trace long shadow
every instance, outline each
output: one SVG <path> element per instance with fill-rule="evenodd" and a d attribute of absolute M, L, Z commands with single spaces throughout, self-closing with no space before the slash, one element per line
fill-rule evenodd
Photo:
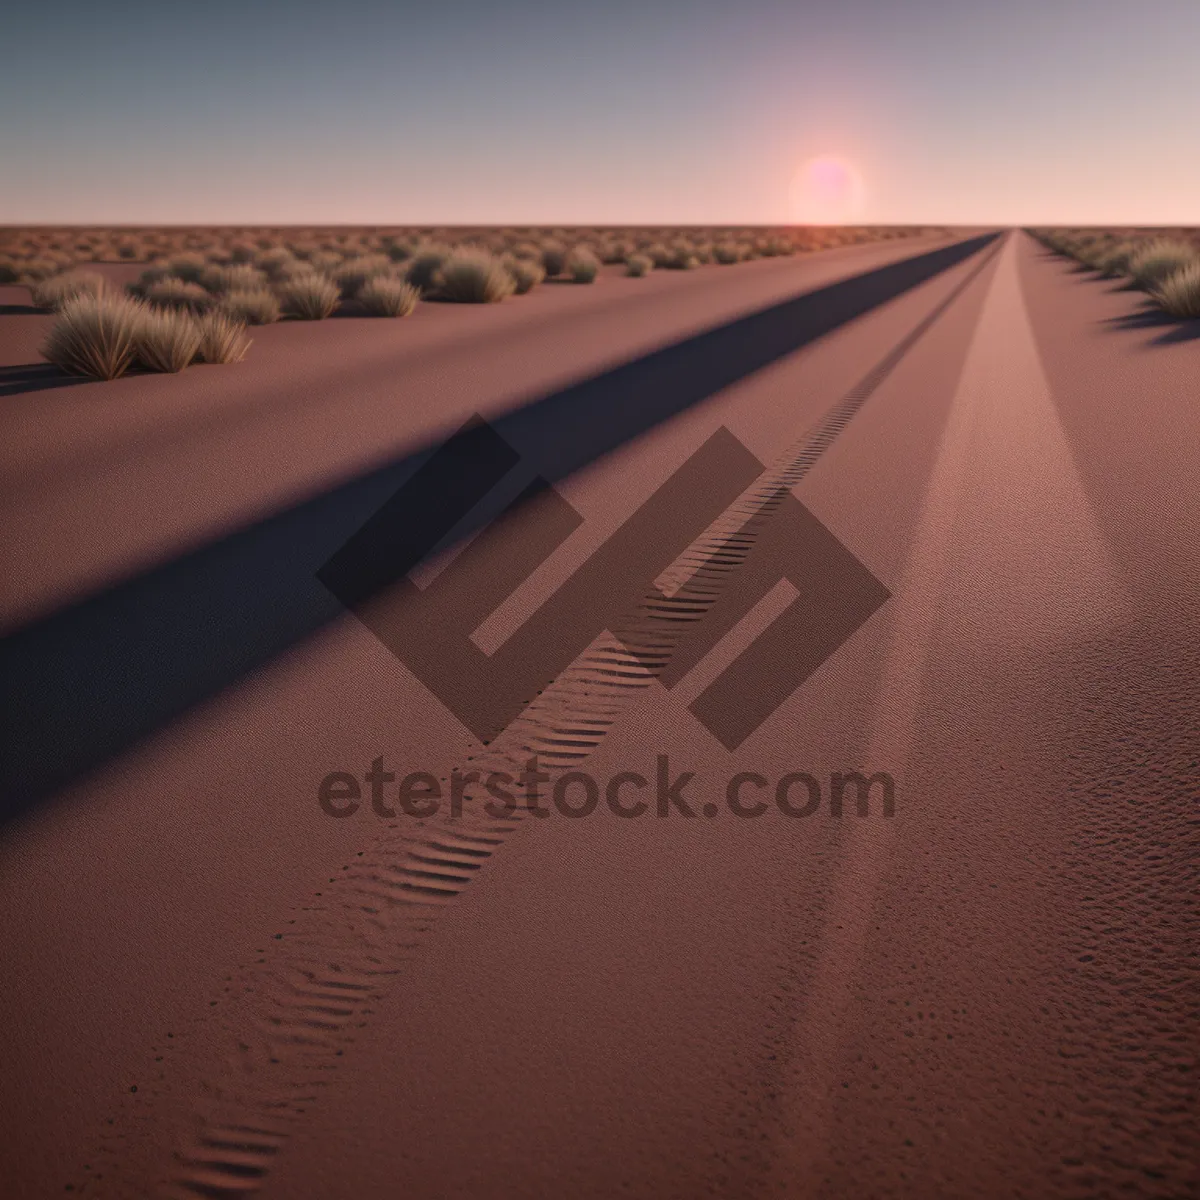
<path fill-rule="evenodd" d="M 1174 317 L 1152 305 L 1148 304 L 1136 312 L 1106 319 L 1104 324 L 1120 330 L 1162 330 L 1159 334 L 1145 343 L 1150 346 L 1170 345 L 1200 339 L 1200 318 L 1187 319 Z"/>
<path fill-rule="evenodd" d="M 89 382 L 85 377 L 72 375 L 49 363 L 37 363 L 0 367 L 0 396 L 7 396 L 77 385 Z"/>
<path fill-rule="evenodd" d="M 437 453 L 442 491 L 436 503 L 413 512 L 403 540 L 370 583 L 377 590 L 402 577 L 445 540 L 451 514 L 455 539 L 486 525 L 511 498 L 501 486 L 481 504 L 478 479 L 495 470 L 495 445 L 486 441 L 487 427 L 463 430 L 446 444 L 411 453 L 111 586 L 36 621 L 0 640 L 0 694 L 6 719 L 0 750 L 0 823 L 9 821 L 338 619 L 345 611 L 316 573 Z M 513 452 L 525 477 L 553 484 L 661 423 L 976 254 L 1000 236 L 994 232 L 937 249 L 795 297 L 655 351 L 490 420 L 490 428 Z"/>
<path fill-rule="evenodd" d="M 49 315 L 48 310 L 37 307 L 31 304 L 24 304 L 17 303 L 13 304 L 0 304 L 0 315 Z"/>

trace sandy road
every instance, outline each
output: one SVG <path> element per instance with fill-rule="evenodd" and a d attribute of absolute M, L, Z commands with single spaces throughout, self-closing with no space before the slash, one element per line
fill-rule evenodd
<path fill-rule="evenodd" d="M 304 1196 L 1188 1195 L 1194 1181 L 1195 915 L 1197 668 L 1195 391 L 1198 345 L 1125 320 L 1136 300 L 1079 277 L 1014 235 L 647 430 L 557 484 L 584 521 L 515 595 L 488 635 L 497 647 L 602 545 L 619 524 L 722 426 L 767 467 L 789 460 L 802 436 L 922 323 L 927 324 L 795 488 L 795 494 L 890 591 L 890 600 L 735 750 L 724 749 L 687 707 L 770 623 L 789 597 L 768 596 L 683 679 L 632 688 L 578 760 L 598 780 L 633 770 L 653 779 L 658 756 L 693 774 L 694 807 L 722 797 L 733 775 L 886 771 L 896 779 L 896 815 L 737 818 L 719 803 L 714 817 L 529 819 L 503 827 L 473 862 L 460 844 L 443 851 L 440 894 L 389 922 L 356 916 L 363 866 L 421 830 L 362 811 L 333 821 L 315 803 L 320 778 L 386 756 L 394 771 L 444 771 L 483 751 L 357 621 L 335 622 L 21 820 L 0 850 L 0 897 L 5 907 L 6 1023 L 21 1030 L 1 1094 L 16 1194 L 143 1195 L 160 1185 L 186 1194 Z M 314 1045 L 262 1032 L 281 1011 Z"/>

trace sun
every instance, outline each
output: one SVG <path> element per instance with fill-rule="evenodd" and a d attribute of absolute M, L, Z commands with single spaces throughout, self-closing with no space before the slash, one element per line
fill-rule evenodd
<path fill-rule="evenodd" d="M 864 187 L 861 175 L 854 165 L 842 158 L 831 155 L 822 155 L 809 160 L 800 167 L 793 178 L 790 191 L 790 208 L 794 221 L 805 224 L 829 224 L 848 223 L 860 214 L 864 202 Z"/>

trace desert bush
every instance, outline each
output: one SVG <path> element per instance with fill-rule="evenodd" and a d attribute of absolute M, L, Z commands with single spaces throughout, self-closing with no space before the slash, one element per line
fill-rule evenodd
<path fill-rule="evenodd" d="M 647 275 L 654 269 L 655 263 L 651 256 L 644 254 L 633 254 L 626 261 L 626 275 L 634 277 L 643 277 Z"/>
<path fill-rule="evenodd" d="M 98 296 L 78 295 L 64 303 L 40 351 L 44 358 L 67 372 L 95 379 L 110 380 L 121 376 L 134 361 L 137 335 L 145 310 L 143 305 L 128 297 L 108 293 Z"/>
<path fill-rule="evenodd" d="M 1178 268 L 1165 278 L 1152 292 L 1154 299 L 1166 313 L 1179 318 L 1191 318 L 1200 317 L 1200 257 L 1193 261 Z"/>
<path fill-rule="evenodd" d="M 306 266 L 308 271 L 324 274 L 331 277 L 337 268 L 341 266 L 343 259 L 341 255 L 335 252 L 319 249 L 312 252 L 305 263 L 300 265 Z"/>
<path fill-rule="evenodd" d="M 401 317 L 409 315 L 415 308 L 420 298 L 420 289 L 402 279 L 385 275 L 375 275 L 366 281 L 357 292 L 357 299 L 369 314 L 378 316 Z"/>
<path fill-rule="evenodd" d="M 363 255 L 349 259 L 333 271 L 333 278 L 341 290 L 343 297 L 353 299 L 369 279 L 392 272 L 392 261 L 386 255 Z"/>
<path fill-rule="evenodd" d="M 524 240 L 515 243 L 510 251 L 514 258 L 533 260 L 542 266 L 543 273 L 545 269 L 542 263 L 542 248 L 535 243 Z"/>
<path fill-rule="evenodd" d="M 694 269 L 700 265 L 699 259 L 694 252 L 690 244 L 686 243 L 677 243 L 670 247 L 665 262 L 657 264 L 671 269 L 682 270 Z"/>
<path fill-rule="evenodd" d="M 263 325 L 273 323 L 280 319 L 282 312 L 279 300 L 273 292 L 264 286 L 255 289 L 233 290 L 224 295 L 216 309 L 243 324 L 252 325 Z"/>
<path fill-rule="evenodd" d="M 1158 286 L 1178 270 L 1197 261 L 1196 253 L 1191 244 L 1159 238 L 1143 247 L 1129 258 L 1128 270 L 1135 281 L 1141 286 L 1148 289 Z"/>
<path fill-rule="evenodd" d="M 654 267 L 659 268 L 668 266 L 672 257 L 672 252 L 662 242 L 652 242 L 641 250 L 642 254 L 651 259 Z"/>
<path fill-rule="evenodd" d="M 545 272 L 539 260 L 507 254 L 500 260 L 514 280 L 516 294 L 526 294 L 545 279 Z"/>
<path fill-rule="evenodd" d="M 57 258 L 45 256 L 34 256 L 26 259 L 20 263 L 20 277 L 22 281 L 32 284 L 38 282 L 62 271 L 68 264 Z"/>
<path fill-rule="evenodd" d="M 0 256 L 0 284 L 9 284 L 16 283 L 20 276 L 18 265 L 15 259 L 7 255 Z"/>
<path fill-rule="evenodd" d="M 182 370 L 195 359 L 201 340 L 198 322 L 191 312 L 181 308 L 144 308 L 137 323 L 134 340 L 136 362 L 152 372 L 176 373 Z"/>
<path fill-rule="evenodd" d="M 435 280 L 438 296 L 446 300 L 463 303 L 492 303 L 501 301 L 515 291 L 515 280 L 500 260 L 490 255 L 479 253 L 453 254 L 438 270 Z"/>
<path fill-rule="evenodd" d="M 159 307 L 181 309 L 196 313 L 206 310 L 213 302 L 213 298 L 202 286 L 194 282 L 186 282 L 174 275 L 161 278 L 143 289 L 142 295 L 150 304 Z"/>
<path fill-rule="evenodd" d="M 280 282 L 297 273 L 298 262 L 286 247 L 272 246 L 255 255 L 253 263 L 267 278 L 274 282 Z"/>
<path fill-rule="evenodd" d="M 582 246 L 572 251 L 566 262 L 565 271 L 573 283 L 593 283 L 597 278 L 601 265 L 600 259 L 589 249 Z"/>
<path fill-rule="evenodd" d="M 405 277 L 408 282 L 423 291 L 430 290 L 434 285 L 435 277 L 443 265 L 453 254 L 452 248 L 444 244 L 427 242 L 417 247 L 408 263 Z"/>
<path fill-rule="evenodd" d="M 135 243 L 129 242 L 124 242 L 116 245 L 115 252 L 118 259 L 130 261 L 135 261 L 142 255 L 142 250 L 140 246 Z"/>
<path fill-rule="evenodd" d="M 1136 244 L 1129 242 L 1119 242 L 1104 248 L 1095 255 L 1091 264 L 1099 271 L 1108 276 L 1113 276 L 1121 274 L 1128 270 L 1130 259 L 1137 249 Z"/>
<path fill-rule="evenodd" d="M 383 244 L 383 253 L 394 263 L 405 262 L 411 259 L 414 253 L 415 247 L 408 241 L 396 238 L 386 238 Z"/>
<path fill-rule="evenodd" d="M 198 283 L 201 275 L 208 265 L 203 255 L 193 252 L 189 252 L 171 256 L 166 265 L 168 274 L 178 279 L 191 283 Z"/>
<path fill-rule="evenodd" d="M 226 364 L 239 362 L 243 359 L 251 343 L 251 339 L 247 336 L 245 324 L 226 312 L 216 311 L 203 315 L 197 322 L 199 336 L 198 361 L 211 364 Z"/>
<path fill-rule="evenodd" d="M 138 297 L 144 297 L 148 288 L 158 282 L 170 277 L 165 263 L 159 262 L 153 262 L 140 273 L 138 280 L 127 285 L 129 291 Z"/>
<path fill-rule="evenodd" d="M 107 280 L 96 272 L 70 271 L 65 273 L 51 276 L 32 284 L 30 289 L 33 303 L 36 307 L 55 310 L 60 309 L 65 302 L 78 295 L 86 295 L 97 296 L 107 290 Z"/>
<path fill-rule="evenodd" d="M 733 242 L 720 242 L 713 247 L 713 258 L 716 263 L 726 265 L 735 264 L 739 262 L 742 256 L 740 247 Z"/>
<path fill-rule="evenodd" d="M 294 318 L 306 320 L 318 320 L 328 318 L 337 307 L 340 297 L 340 290 L 333 281 L 318 272 L 294 277 L 279 285 L 278 294 L 284 313 Z"/>
<path fill-rule="evenodd" d="M 541 247 L 541 261 L 547 277 L 554 277 L 560 275 L 566 267 L 568 256 L 568 251 L 565 245 L 556 241 L 546 241 Z"/>
<path fill-rule="evenodd" d="M 228 246 L 227 256 L 232 264 L 244 264 L 253 262 L 258 252 L 252 243 L 242 241 L 235 241 Z"/>
<path fill-rule="evenodd" d="M 265 288 L 267 283 L 266 276 L 252 264 L 240 264 L 224 265 L 214 264 L 207 266 L 200 276 L 199 283 L 209 291 L 219 295 L 239 291 L 255 291 Z"/>

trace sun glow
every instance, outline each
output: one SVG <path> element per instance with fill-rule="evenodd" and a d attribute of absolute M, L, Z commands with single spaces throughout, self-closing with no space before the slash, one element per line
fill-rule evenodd
<path fill-rule="evenodd" d="M 851 221 L 861 213 L 865 197 L 862 176 L 852 164 L 836 156 L 824 155 L 809 160 L 798 170 L 792 181 L 790 192 L 790 206 L 793 219 L 803 224 L 836 224 Z"/>

